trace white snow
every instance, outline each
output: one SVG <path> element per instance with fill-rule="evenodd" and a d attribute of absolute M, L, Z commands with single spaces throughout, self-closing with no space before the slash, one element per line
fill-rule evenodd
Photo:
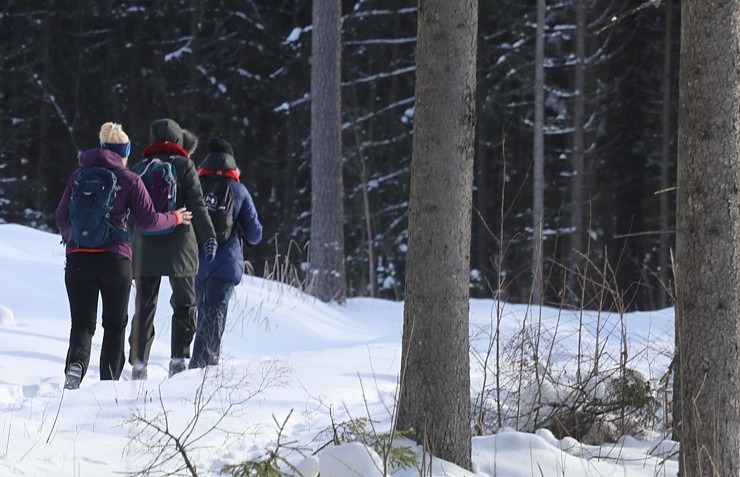
<path fill-rule="evenodd" d="M 291 31 L 287 38 L 285 39 L 284 43 L 291 43 L 295 42 L 299 39 L 302 32 L 302 28 L 296 27 L 291 30 Z"/>
<path fill-rule="evenodd" d="M 11 309 L 5 306 L 0 305 L 0 326 L 13 326 L 16 324 L 14 315 Z"/>
<path fill-rule="evenodd" d="M 69 314 L 64 282 L 64 251 L 58 236 L 14 224 L 0 224 L 0 475 L 92 477 L 133 474 L 150 468 L 150 475 L 190 475 L 168 432 L 178 439 L 200 476 L 217 476 L 224 465 L 264 459 L 280 444 L 281 468 L 290 476 L 289 463 L 305 477 L 373 477 L 384 475 L 380 454 L 356 440 L 332 446 L 332 423 L 346 423 L 351 419 L 372 419 L 367 436 L 389 432 L 400 364 L 403 303 L 365 298 L 350 299 L 345 306 L 321 303 L 284 284 L 246 276 L 231 301 L 221 365 L 205 370 L 191 370 L 167 379 L 170 332 L 169 286 L 166 279 L 162 283 L 148 381 L 130 381 L 131 368 L 127 365 L 119 382 L 99 382 L 98 359 L 103 332 L 98 326 L 89 371 L 79 390 L 63 390 L 63 369 L 69 334 Z M 519 432 L 504 427 L 498 433 L 472 438 L 473 470 L 466 470 L 426 454 L 410 440 L 396 440 L 426 464 L 424 477 L 492 477 L 677 476 L 676 443 L 656 435 L 643 442 L 627 435 L 614 444 L 586 445 L 569 438 L 558 440 L 549 431 Z M 595 335 L 600 330 L 600 347 L 618 357 L 621 351 L 619 335 L 624 331 L 634 360 L 630 365 L 653 380 L 665 371 L 669 358 L 664 350 L 672 348 L 673 310 L 629 314 L 618 318 L 588 314 L 580 315 L 547 308 L 533 310 L 522 305 L 505 304 L 499 328 L 505 343 L 530 325 L 563 334 L 554 345 L 552 366 L 569 363 L 578 338 L 573 331 L 581 325 Z M 495 325 L 497 305 L 493 300 L 471 300 L 471 399 L 479 394 L 484 375 L 480 358 L 485 355 Z M 394 477 L 418 477 L 420 468 L 390 469 L 387 475 Z M 548 384 L 551 399 L 562 399 L 562 382 Z"/>

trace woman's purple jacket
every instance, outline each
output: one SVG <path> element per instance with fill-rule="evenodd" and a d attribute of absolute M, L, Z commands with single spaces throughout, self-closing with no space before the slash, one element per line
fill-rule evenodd
<path fill-rule="evenodd" d="M 144 231 L 155 231 L 167 228 L 177 224 L 177 217 L 173 212 L 157 213 L 154 208 L 149 195 L 140 177 L 135 173 L 126 169 L 115 172 L 118 180 L 118 190 L 115 196 L 110 216 L 111 224 L 126 230 L 129 211 L 133 214 L 138 226 Z M 99 148 L 86 151 L 81 154 L 79 160 L 79 167 L 71 175 L 55 214 L 56 224 L 67 246 L 66 251 L 67 255 L 76 251 L 91 250 L 78 248 L 76 244 L 69 241 L 70 228 L 69 223 L 70 212 L 69 207 L 72 189 L 76 178 L 82 168 L 98 166 L 113 169 L 124 167 L 122 158 L 118 154 L 106 149 Z M 105 245 L 95 250 L 105 251 L 115 253 L 131 260 L 132 252 L 130 241 L 117 241 Z"/>

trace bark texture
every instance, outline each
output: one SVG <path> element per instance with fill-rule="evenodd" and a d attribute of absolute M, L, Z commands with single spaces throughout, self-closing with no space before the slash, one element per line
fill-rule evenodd
<path fill-rule="evenodd" d="M 544 134 L 545 86 L 544 53 L 545 36 L 544 32 L 546 12 L 546 0 L 537 0 L 537 17 L 535 57 L 534 113 L 533 164 L 533 186 L 532 227 L 533 231 L 532 240 L 532 282 L 531 303 L 538 305 L 542 303 L 543 244 L 543 225 L 545 180 L 544 175 Z"/>
<path fill-rule="evenodd" d="M 341 50 L 341 0 L 318 0 L 313 2 L 312 58 L 311 67 L 311 154 L 311 183 L 312 187 L 310 260 L 313 284 L 310 290 L 314 296 L 324 301 L 344 302 L 346 297 L 344 246 L 343 173 L 341 151 L 341 76 L 340 72 Z"/>
<path fill-rule="evenodd" d="M 470 243 L 475 117 L 477 0 L 420 0 L 419 7 L 417 69 L 409 221 L 409 242 L 403 334 L 403 356 L 398 421 L 399 429 L 413 429 L 417 440 L 436 456 L 470 469 L 471 464 L 469 328 L 469 297 Z"/>
<path fill-rule="evenodd" d="M 681 440 L 679 476 L 735 476 L 739 474 L 740 430 L 740 373 L 738 347 L 740 340 L 740 191 L 740 70 L 738 66 L 740 51 L 740 1 L 685 0 L 682 4 L 682 29 L 680 73 L 677 196 L 677 236 L 676 253 L 677 321 L 676 340 L 678 352 L 677 372 L 679 405 L 682 419 L 678 424 Z"/>

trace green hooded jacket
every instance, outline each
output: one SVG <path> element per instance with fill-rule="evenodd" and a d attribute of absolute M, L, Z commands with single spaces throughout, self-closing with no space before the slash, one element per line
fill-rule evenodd
<path fill-rule="evenodd" d="M 215 233 L 203 199 L 196 168 L 182 147 L 182 130 L 176 122 L 170 119 L 160 119 L 153 122 L 150 127 L 150 135 L 151 143 L 144 152 L 144 157 L 154 157 L 171 160 L 175 170 L 178 184 L 176 202 L 178 208 L 185 207 L 193 213 L 192 223 L 188 225 L 178 225 L 171 234 L 156 236 L 143 236 L 133 221 L 131 228 L 133 255 L 132 264 L 134 277 L 147 276 L 171 276 L 176 277 L 195 276 L 198 269 L 198 257 L 199 245 L 203 243 L 210 237 L 215 237 Z"/>

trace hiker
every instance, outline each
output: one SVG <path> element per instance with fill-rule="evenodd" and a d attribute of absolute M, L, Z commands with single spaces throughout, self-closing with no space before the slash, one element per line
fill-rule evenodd
<path fill-rule="evenodd" d="M 243 240 L 249 248 L 255 246 L 262 240 L 262 227 L 252 198 L 245 185 L 240 183 L 240 172 L 236 165 L 232 146 L 223 139 L 213 138 L 208 143 L 208 154 L 198 169 L 205 200 L 209 210 L 219 244 L 215 258 L 212 262 L 204 261 L 202 252 L 195 284 L 198 315 L 196 332 L 189 369 L 218 364 L 230 297 L 235 286 L 239 284 L 244 273 Z"/>
<path fill-rule="evenodd" d="M 71 325 L 68 350 L 65 362 L 65 389 L 77 389 L 88 369 L 92 339 L 96 328 L 98 296 L 102 298 L 102 322 L 104 333 L 100 357 L 100 380 L 119 380 L 125 361 L 124 351 L 129 299 L 132 277 L 131 265 L 132 251 L 128 235 L 126 218 L 130 211 L 143 230 L 158 230 L 179 224 L 188 225 L 193 215 L 183 207 L 168 213 L 156 213 L 149 196 L 139 176 L 125 168 L 130 150 L 130 141 L 120 124 L 107 122 L 101 126 L 99 136 L 101 147 L 83 152 L 79 158 L 79 167 L 71 175 L 55 214 L 56 223 L 66 247 L 65 283 L 70 307 Z"/>
<path fill-rule="evenodd" d="M 195 166 L 182 146 L 183 140 L 182 128 L 174 120 L 165 118 L 153 121 L 150 126 L 150 145 L 144 150 L 143 160 L 134 167 L 134 171 L 141 173 L 145 184 L 155 188 L 157 177 L 149 180 L 146 171 L 159 167 L 163 175 L 164 165 L 172 168 L 166 172 L 174 175 L 174 188 L 169 191 L 171 198 L 170 208 L 186 206 L 193 214 L 192 227 L 179 227 L 166 234 L 156 235 L 146 234 L 136 223 L 133 229 L 133 273 L 136 290 L 134 315 L 129 339 L 130 349 L 129 363 L 133 366 L 131 379 L 146 379 L 150 351 L 155 335 L 154 323 L 161 278 L 167 275 L 172 291 L 170 302 L 172 308 L 169 377 L 186 369 L 185 359 L 190 358 L 190 347 L 195 332 L 196 310 L 194 283 L 198 265 L 199 245 L 204 251 L 203 259 L 213 261 L 218 246 L 215 235 L 203 198 Z M 160 192 L 150 189 L 155 207 L 161 209 Z M 169 200 L 166 193 L 163 200 Z"/>

